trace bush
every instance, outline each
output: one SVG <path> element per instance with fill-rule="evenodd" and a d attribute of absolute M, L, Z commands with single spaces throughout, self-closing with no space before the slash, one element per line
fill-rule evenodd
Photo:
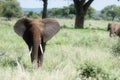
<path fill-rule="evenodd" d="M 3 16 L 9 18 L 7 19 L 11 19 L 13 17 L 19 17 L 23 16 L 23 12 L 22 9 L 17 1 L 15 0 L 8 1 L 6 0 L 5 3 L 5 5 L 3 7 L 2 14 Z"/>
<path fill-rule="evenodd" d="M 31 11 L 27 14 L 27 17 L 32 18 L 39 18 L 40 16 L 38 13 Z"/>
<path fill-rule="evenodd" d="M 5 67 L 9 67 L 13 68 L 17 66 L 16 60 L 12 58 L 5 56 L 7 57 L 0 57 L 0 66 Z"/>
<path fill-rule="evenodd" d="M 115 56 L 120 56 L 120 41 L 119 43 L 120 39 L 118 39 L 118 42 L 113 45 L 112 48 L 112 54 Z"/>
<path fill-rule="evenodd" d="M 82 69 L 81 75 L 87 77 L 87 78 L 90 77 L 96 77 L 98 73 L 99 74 L 101 72 L 101 68 L 97 67 L 94 65 L 89 63 L 85 63 L 82 67 L 81 65 L 81 71 Z"/>
<path fill-rule="evenodd" d="M 101 77 L 101 80 L 109 80 L 109 74 L 105 72 L 107 71 L 104 71 L 104 70 L 101 66 L 97 65 L 94 63 L 89 61 L 85 61 L 85 62 L 77 67 L 77 72 L 78 70 L 79 74 L 80 77 L 90 79 L 88 78 L 98 79 L 99 80 Z"/>

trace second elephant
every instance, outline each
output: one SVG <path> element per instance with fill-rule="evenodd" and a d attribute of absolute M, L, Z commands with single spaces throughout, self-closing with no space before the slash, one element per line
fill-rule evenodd
<path fill-rule="evenodd" d="M 108 24 L 108 29 L 106 29 L 110 32 L 109 35 L 110 37 L 115 36 L 119 36 L 120 38 L 120 23 L 117 23 L 113 22 Z"/>

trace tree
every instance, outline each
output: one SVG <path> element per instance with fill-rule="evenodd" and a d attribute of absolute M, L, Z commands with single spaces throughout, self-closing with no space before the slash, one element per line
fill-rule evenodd
<path fill-rule="evenodd" d="M 110 6 L 106 6 L 101 12 L 104 19 L 105 18 L 109 20 L 112 20 L 113 21 L 118 14 L 119 16 L 119 11 L 120 11 L 118 6 L 114 5 L 108 5 Z"/>
<path fill-rule="evenodd" d="M 73 0 L 76 11 L 76 15 L 75 24 L 75 28 L 82 28 L 83 30 L 84 26 L 84 21 L 85 15 L 89 7 L 94 0 Z M 44 14 L 43 18 L 47 17 L 46 16 L 47 10 L 47 1 L 49 0 L 42 0 L 44 3 L 43 14 Z M 120 0 L 118 0 L 118 1 L 119 1 Z"/>
<path fill-rule="evenodd" d="M 117 17 L 120 21 L 120 5 L 117 9 Z"/>
<path fill-rule="evenodd" d="M 70 4 L 72 5 L 69 5 L 69 14 L 76 14 L 75 11 L 75 9 L 74 4 Z"/>
<path fill-rule="evenodd" d="M 75 11 L 74 4 L 72 4 L 67 7 L 60 8 L 56 8 L 48 9 L 48 15 L 47 13 L 48 17 L 52 17 L 65 18 L 71 18 L 75 17 L 76 12 Z M 85 19 L 99 19 L 99 17 L 96 13 L 96 10 L 94 8 L 90 7 L 89 7 L 86 14 Z"/>
<path fill-rule="evenodd" d="M 2 15 L 5 17 L 7 17 L 9 19 L 12 17 L 21 17 L 23 14 L 23 12 L 19 4 L 16 0 L 8 0 L 4 1 L 5 5 L 3 7 Z"/>
<path fill-rule="evenodd" d="M 2 14 L 3 8 L 3 7 L 5 4 L 3 0 L 0 0 L 0 16 Z"/>
<path fill-rule="evenodd" d="M 86 19 L 96 19 L 94 20 L 99 19 L 98 13 L 97 15 L 95 8 L 94 10 L 94 8 L 90 6 L 87 11 L 85 18 Z"/>
<path fill-rule="evenodd" d="M 75 28 L 79 28 L 83 29 L 84 27 L 84 21 L 85 15 L 90 5 L 94 0 L 73 0 L 76 12 L 75 26 Z"/>
<path fill-rule="evenodd" d="M 29 11 L 27 15 L 27 17 L 32 18 L 39 18 L 39 14 L 35 12 L 31 11 Z"/>
<path fill-rule="evenodd" d="M 48 0 L 42 0 L 43 2 L 43 9 L 42 14 L 42 18 L 46 18 L 47 16 L 47 6 Z"/>
<path fill-rule="evenodd" d="M 61 8 L 53 8 L 48 10 L 48 16 L 51 17 L 49 16 L 56 17 L 63 17 L 68 18 L 70 13 L 69 12 L 70 8 L 69 10 L 69 7 L 65 7 Z"/>

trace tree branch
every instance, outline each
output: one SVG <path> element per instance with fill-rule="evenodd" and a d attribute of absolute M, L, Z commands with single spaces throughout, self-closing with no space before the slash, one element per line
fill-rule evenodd
<path fill-rule="evenodd" d="M 81 0 L 81 5 L 83 5 L 84 4 L 86 0 Z"/>
<path fill-rule="evenodd" d="M 81 8 L 82 10 L 83 4 L 81 4 L 81 0 L 73 0 L 76 11 L 80 11 Z"/>
<path fill-rule="evenodd" d="M 89 7 L 94 0 L 88 0 L 90 1 L 86 2 L 84 6 L 83 5 L 84 8 L 85 13 Z"/>

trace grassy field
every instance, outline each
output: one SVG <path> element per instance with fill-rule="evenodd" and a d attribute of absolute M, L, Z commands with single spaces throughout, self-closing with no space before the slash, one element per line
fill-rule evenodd
<path fill-rule="evenodd" d="M 86 20 L 85 23 L 85 29 L 74 29 L 74 20 L 68 19 L 57 19 L 61 25 L 61 29 L 59 33 L 47 43 L 46 50 L 44 56 L 44 60 L 42 68 L 41 68 L 37 70 L 33 70 L 32 67 L 30 60 L 30 57 L 28 53 L 29 52 L 27 46 L 20 36 L 14 33 L 13 28 L 13 26 L 17 19 L 15 19 L 11 21 L 0 20 L 0 80 L 120 80 L 120 61 L 119 54 L 116 56 L 113 55 L 113 52 L 115 55 L 115 51 L 120 51 L 118 44 L 119 44 L 119 39 L 116 37 L 110 38 L 109 36 L 109 32 L 107 32 L 107 27 L 108 21 L 102 21 Z"/>

